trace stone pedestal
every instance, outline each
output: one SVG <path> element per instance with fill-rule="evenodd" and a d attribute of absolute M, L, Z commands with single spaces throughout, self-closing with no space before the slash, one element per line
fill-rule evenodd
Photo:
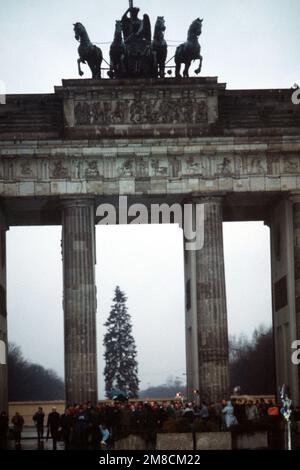
<path fill-rule="evenodd" d="M 95 274 L 95 237 L 94 214 L 94 201 L 90 199 L 71 199 L 62 201 L 62 242 L 64 297 L 63 295 L 64 316 L 65 358 L 65 372 L 66 402 L 70 404 L 90 401 L 95 404 L 97 400 L 97 372 L 96 339 L 96 297 Z"/>
<path fill-rule="evenodd" d="M 154 79 L 150 81 L 146 79 L 98 80 L 83 80 L 79 79 L 63 80 L 61 87 L 55 87 L 56 97 L 63 99 L 64 127 L 64 136 L 71 139 L 132 138 L 143 138 L 184 137 L 200 137 L 211 134 L 218 122 L 219 114 L 219 96 L 223 96 L 226 85 L 218 82 L 217 77 L 193 77 L 184 79 L 170 78 L 168 80 Z"/>
<path fill-rule="evenodd" d="M 198 385 L 201 400 L 209 402 L 215 402 L 228 396 L 229 388 L 227 315 L 223 247 L 222 214 L 222 198 L 212 198 L 195 200 L 196 204 L 204 204 L 204 245 L 202 249 L 192 252 L 188 256 L 191 261 L 190 277 L 191 301 L 187 302 L 191 310 L 186 312 L 195 318 L 192 328 L 197 328 L 197 338 L 192 342 L 197 349 L 197 367 L 199 377 L 192 380 L 188 377 L 188 382 Z M 195 336 L 192 331 L 191 337 Z"/>
<path fill-rule="evenodd" d="M 8 395 L 7 372 L 7 349 L 8 345 L 7 338 L 7 320 L 6 297 L 6 233 L 7 229 L 5 217 L 1 209 L 0 210 L 0 412 L 3 410 L 8 411 Z"/>

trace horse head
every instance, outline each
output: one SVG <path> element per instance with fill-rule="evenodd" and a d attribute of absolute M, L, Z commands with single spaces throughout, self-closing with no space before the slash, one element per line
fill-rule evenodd
<path fill-rule="evenodd" d="M 115 32 L 118 33 L 122 33 L 122 21 L 118 20 L 116 20 L 115 25 Z"/>
<path fill-rule="evenodd" d="M 87 32 L 86 31 L 85 27 L 79 22 L 73 24 L 75 35 L 75 39 L 79 41 L 83 33 Z"/>
<path fill-rule="evenodd" d="M 201 35 L 202 31 L 202 27 L 203 19 L 197 18 L 198 19 L 194 20 L 190 26 L 188 34 L 196 35 L 198 37 Z"/>
<path fill-rule="evenodd" d="M 156 30 L 164 32 L 166 30 L 165 21 L 164 17 L 162 16 L 158 16 L 157 19 L 155 26 L 155 28 Z"/>

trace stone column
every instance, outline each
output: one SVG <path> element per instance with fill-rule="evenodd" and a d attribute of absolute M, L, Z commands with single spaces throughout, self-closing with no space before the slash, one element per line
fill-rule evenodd
<path fill-rule="evenodd" d="M 7 349 L 8 345 L 7 336 L 7 319 L 6 296 L 6 234 L 7 228 L 4 214 L 0 208 L 0 412 L 3 410 L 8 412 L 8 395 L 7 372 Z"/>
<path fill-rule="evenodd" d="M 300 285 L 300 200 L 296 195 L 282 196 L 273 206 L 269 212 L 269 218 L 271 241 L 271 260 L 273 311 L 273 327 L 276 380 L 276 386 L 277 392 L 283 384 L 288 384 L 294 405 L 299 403 L 299 366 L 292 363 L 291 357 L 294 350 L 291 347 L 293 342 L 298 339 L 297 330 L 296 313 L 297 309 L 299 317 Z"/>
<path fill-rule="evenodd" d="M 95 256 L 94 200 L 88 199 L 70 199 L 62 201 L 62 240 L 63 274 L 64 293 L 63 297 L 64 315 L 65 361 L 65 375 L 66 401 L 69 404 L 89 402 L 96 403 L 98 398 L 97 393 L 96 316 Z"/>
<path fill-rule="evenodd" d="M 296 339 L 300 341 L 300 194 L 291 198 L 294 204 L 293 205 L 294 244 L 294 267 L 295 289 L 295 307 Z M 296 404 L 300 404 L 299 396 L 300 392 L 300 365 L 297 366 L 298 372 L 298 395 L 296 399 Z M 297 376 L 296 379 L 297 382 Z"/>
<path fill-rule="evenodd" d="M 223 245 L 222 214 L 222 198 L 197 199 L 197 203 L 204 203 L 204 247 L 196 252 L 197 319 L 198 327 L 199 388 L 201 399 L 210 402 L 215 402 L 227 397 L 229 392 L 228 341 L 227 313 Z"/>
<path fill-rule="evenodd" d="M 295 287 L 295 300 L 296 314 L 296 318 L 297 338 L 300 338 L 300 196 L 299 195 L 297 199 L 293 197 L 293 209 L 294 231 L 294 265 Z"/>

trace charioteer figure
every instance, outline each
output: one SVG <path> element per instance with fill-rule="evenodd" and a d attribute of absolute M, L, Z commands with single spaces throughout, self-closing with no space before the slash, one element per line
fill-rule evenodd
<path fill-rule="evenodd" d="M 121 20 L 123 36 L 127 55 L 127 71 L 129 76 L 139 76 L 148 75 L 152 59 L 151 42 L 151 23 L 148 15 L 144 13 L 142 21 L 138 16 L 140 9 L 133 6 L 133 2 L 129 1 L 130 6 L 124 14 Z"/>
<path fill-rule="evenodd" d="M 143 22 L 138 16 L 140 9 L 136 7 L 129 7 L 123 16 L 121 20 L 122 24 L 124 39 L 126 43 L 130 42 L 134 42 L 135 38 L 142 35 L 143 29 Z"/>
<path fill-rule="evenodd" d="M 164 16 L 158 16 L 154 28 L 154 34 L 152 39 L 150 18 L 147 13 L 143 15 L 143 20 L 138 17 L 140 9 L 133 6 L 133 0 L 129 0 L 129 7 L 120 20 L 116 20 L 114 38 L 110 48 L 110 68 L 107 75 L 112 79 L 133 78 L 164 78 L 168 47 L 164 36 L 166 29 Z M 183 76 L 188 78 L 191 62 L 198 59 L 200 64 L 195 71 L 196 75 L 200 73 L 202 66 L 201 48 L 198 39 L 202 31 L 202 19 L 198 18 L 189 26 L 187 41 L 177 47 L 175 55 L 176 77 L 180 77 L 181 64 L 185 65 Z M 87 62 L 92 72 L 92 79 L 101 78 L 101 65 L 103 58 L 101 49 L 91 42 L 84 26 L 79 22 L 74 25 L 75 38 L 80 42 L 78 50 L 79 55 L 78 64 L 79 76 L 84 75 L 79 64 Z"/>

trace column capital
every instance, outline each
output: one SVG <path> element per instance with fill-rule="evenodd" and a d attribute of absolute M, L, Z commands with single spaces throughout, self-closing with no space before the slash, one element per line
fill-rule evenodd
<path fill-rule="evenodd" d="M 64 197 L 60 199 L 60 204 L 63 209 L 65 208 L 78 207 L 91 207 L 95 205 L 95 198 L 90 196 L 85 197 L 83 196 L 77 197 L 73 196 L 75 197 Z"/>
<path fill-rule="evenodd" d="M 6 221 L 6 216 L 4 211 L 1 205 L 0 208 L 0 230 L 4 231 L 8 231 L 9 229 L 9 227 Z"/>
<path fill-rule="evenodd" d="M 300 203 L 300 192 L 291 192 L 288 197 L 288 201 L 289 200 L 293 203 Z"/>
<path fill-rule="evenodd" d="M 204 194 L 202 195 L 198 193 L 192 193 L 187 196 L 187 197 L 183 199 L 183 204 L 186 203 L 194 203 L 205 204 L 203 203 L 209 204 L 209 203 L 213 204 L 222 205 L 224 200 L 225 194 L 211 194 L 213 195 Z"/>

